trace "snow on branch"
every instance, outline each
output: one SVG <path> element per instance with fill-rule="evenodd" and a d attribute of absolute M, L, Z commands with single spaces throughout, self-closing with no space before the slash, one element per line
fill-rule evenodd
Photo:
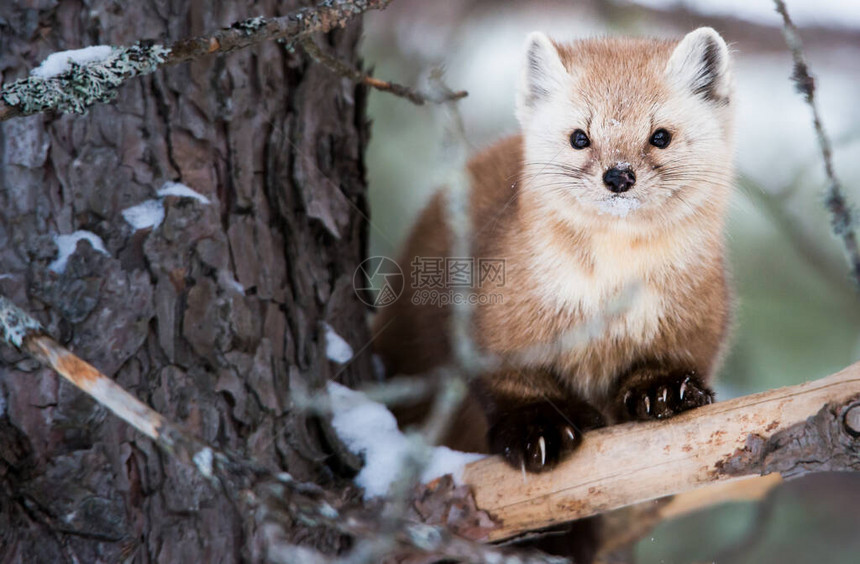
<path fill-rule="evenodd" d="M 96 103 L 109 102 L 115 98 L 118 87 L 130 78 L 153 72 L 162 66 L 175 64 L 210 54 L 232 52 L 267 40 L 280 39 L 292 43 L 299 42 L 314 33 L 327 32 L 346 25 L 350 19 L 371 9 L 384 9 L 392 0 L 325 0 L 313 7 L 303 8 L 281 17 L 257 17 L 235 23 L 230 27 L 211 34 L 177 41 L 170 45 L 160 45 L 150 41 L 140 41 L 129 47 L 99 46 L 53 54 L 28 77 L 3 86 L 0 90 L 0 121 L 50 110 L 80 114 Z"/>
<path fill-rule="evenodd" d="M 793 57 L 794 65 L 792 77 L 798 90 L 804 97 L 812 112 L 814 127 L 821 152 L 828 183 L 828 187 L 825 196 L 825 204 L 831 216 L 831 228 L 836 237 L 841 240 L 849 265 L 854 283 L 860 290 L 860 248 L 856 232 L 853 208 L 850 203 L 835 172 L 832 160 L 832 145 L 823 125 L 815 96 L 816 84 L 804 56 L 803 47 L 796 27 L 791 19 L 787 8 L 783 0 L 774 0 L 775 9 L 783 18 L 783 34 Z"/>
<path fill-rule="evenodd" d="M 14 117 L 28 115 L 49 110 L 80 114 L 85 113 L 89 107 L 98 102 L 109 102 L 115 98 L 118 87 L 128 78 L 152 72 L 167 60 L 169 50 L 159 45 L 138 43 L 129 47 L 115 48 L 100 46 L 54 54 L 31 72 L 31 76 L 3 86 L 0 95 L 0 121 Z M 95 56 L 91 56 L 94 50 L 99 51 Z"/>
<path fill-rule="evenodd" d="M 473 488 L 478 509 L 486 511 L 498 526 L 489 535 L 492 540 L 511 538 L 533 530 L 700 488 L 705 485 L 778 472 L 785 480 L 818 471 L 860 471 L 860 362 L 838 373 L 819 380 L 708 405 L 664 421 L 618 425 L 587 433 L 580 449 L 551 473 L 524 475 L 496 456 L 467 465 L 462 479 Z"/>

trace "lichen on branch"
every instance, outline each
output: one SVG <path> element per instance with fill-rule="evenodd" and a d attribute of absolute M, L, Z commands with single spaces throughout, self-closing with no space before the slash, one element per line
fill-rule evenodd
<path fill-rule="evenodd" d="M 170 49 L 158 44 L 139 42 L 129 47 L 114 48 L 107 59 L 81 64 L 70 60 L 68 70 L 55 76 L 31 76 L 3 86 L 0 95 L 5 103 L 16 108 L 21 116 L 49 110 L 55 110 L 65 113 L 84 114 L 93 104 L 111 102 L 116 96 L 118 87 L 127 79 L 152 72 L 167 59 Z"/>
<path fill-rule="evenodd" d="M 230 52 L 268 40 L 279 39 L 291 44 L 318 32 L 327 32 L 346 25 L 352 18 L 368 10 L 385 8 L 392 0 L 325 0 L 312 7 L 303 8 L 281 17 L 254 17 L 236 23 L 231 26 L 208 35 L 179 40 L 169 45 L 159 45 L 152 42 L 140 41 L 129 47 L 115 47 L 108 59 L 82 64 L 71 62 L 69 70 L 48 78 L 31 76 L 0 87 L 0 121 L 50 110 L 79 114 L 85 113 L 93 104 L 113 101 L 118 88 L 127 79 L 156 71 L 159 67 L 197 59 L 210 54 Z"/>

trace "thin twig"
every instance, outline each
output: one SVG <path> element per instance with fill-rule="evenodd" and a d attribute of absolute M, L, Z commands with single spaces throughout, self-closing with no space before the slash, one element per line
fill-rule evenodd
<path fill-rule="evenodd" d="M 82 65 L 72 64 L 70 69 L 56 76 L 45 78 L 33 76 L 0 87 L 0 121 L 50 110 L 78 113 L 83 113 L 93 104 L 107 102 L 113 99 L 119 86 L 130 78 L 153 72 L 163 66 L 176 64 L 211 54 L 230 52 L 270 40 L 279 39 L 292 43 L 301 41 L 313 33 L 326 32 L 345 25 L 355 16 L 372 9 L 384 9 L 392 0 L 324 0 L 315 6 L 297 10 L 285 16 L 269 18 L 257 17 L 245 20 L 211 34 L 177 41 L 167 46 L 141 41 L 129 47 L 115 48 L 108 59 Z"/>
<path fill-rule="evenodd" d="M 812 112 L 814 126 L 821 152 L 828 183 L 828 187 L 825 196 L 825 204 L 831 216 L 831 226 L 834 233 L 842 242 L 853 280 L 860 290 L 860 248 L 854 226 L 852 206 L 845 195 L 840 182 L 836 176 L 832 161 L 832 147 L 823 125 L 815 97 L 815 80 L 811 75 L 804 56 L 802 44 L 796 27 L 792 21 L 783 0 L 774 0 L 776 11 L 783 17 L 783 34 L 794 59 L 793 79 L 799 92 L 803 95 Z"/>
<path fill-rule="evenodd" d="M 319 63 L 324 65 L 337 74 L 354 82 L 363 84 L 381 91 L 388 92 L 396 96 L 404 98 L 417 105 L 422 105 L 428 102 L 437 103 L 442 103 L 459 100 L 469 94 L 465 91 L 450 92 L 440 96 L 433 93 L 421 92 L 403 85 L 376 78 L 362 72 L 343 61 L 324 52 L 310 37 L 306 37 L 301 43 L 306 53 Z"/>
<path fill-rule="evenodd" d="M 429 398 L 435 393 L 437 387 L 434 377 L 421 376 L 399 376 L 383 383 L 368 383 L 354 389 L 361 393 L 369 400 L 389 407 L 407 404 L 413 404 Z M 290 384 L 291 402 L 296 408 L 306 412 L 318 415 L 331 415 L 335 408 L 330 396 L 322 390 L 313 391 L 303 382 L 297 381 Z"/>

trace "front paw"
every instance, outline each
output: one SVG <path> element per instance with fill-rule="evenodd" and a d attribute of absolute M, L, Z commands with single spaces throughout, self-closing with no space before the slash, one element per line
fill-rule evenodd
<path fill-rule="evenodd" d="M 646 369 L 631 375 L 622 385 L 617 394 L 616 403 L 616 411 L 621 421 L 660 419 L 666 418 L 691 409 L 712 403 L 716 394 L 692 371 L 668 372 Z"/>
<path fill-rule="evenodd" d="M 543 472 L 552 468 L 574 450 L 582 442 L 582 433 L 586 430 L 606 425 L 604 419 L 595 409 L 585 403 L 565 404 L 558 402 L 541 401 L 508 409 L 500 413 L 488 433 L 488 442 L 492 453 L 501 455 L 515 468 L 522 468 L 530 472 Z"/>

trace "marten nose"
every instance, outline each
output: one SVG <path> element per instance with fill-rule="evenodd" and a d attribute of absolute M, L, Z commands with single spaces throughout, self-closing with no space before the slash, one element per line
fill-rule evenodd
<path fill-rule="evenodd" d="M 634 172 L 628 168 L 621 168 L 616 166 L 607 170 L 603 176 L 603 181 L 609 190 L 615 193 L 622 193 L 628 191 L 635 183 L 636 178 Z"/>

